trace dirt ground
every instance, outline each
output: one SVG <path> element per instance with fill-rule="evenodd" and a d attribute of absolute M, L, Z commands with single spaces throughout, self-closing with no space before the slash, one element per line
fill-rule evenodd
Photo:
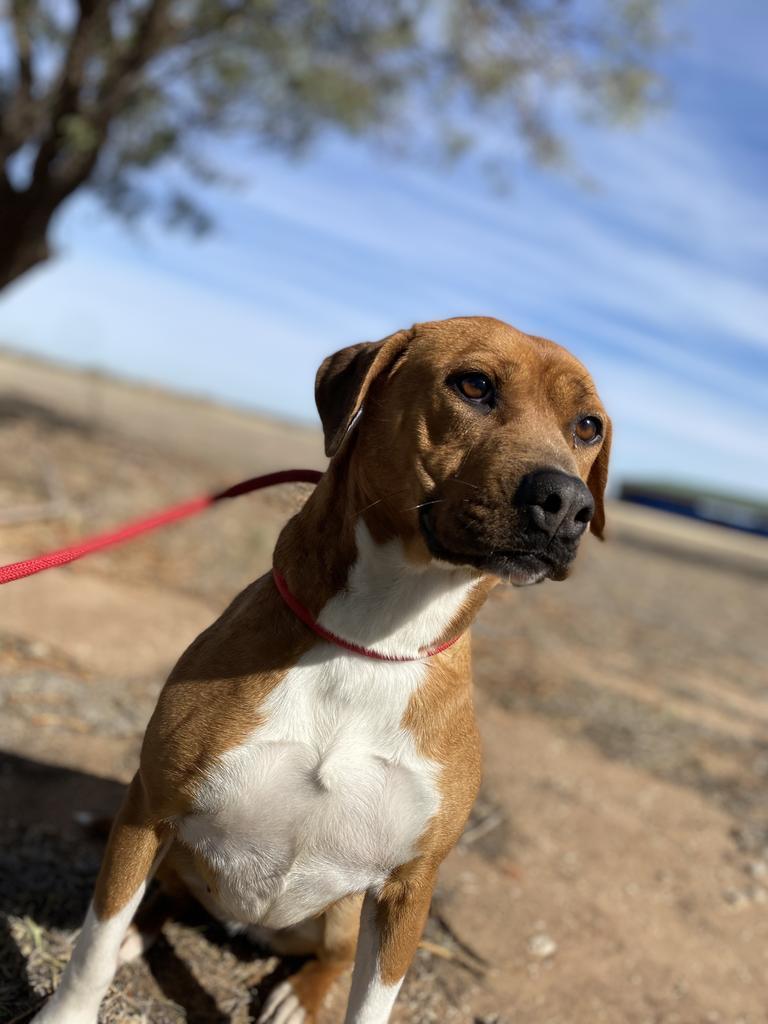
<path fill-rule="evenodd" d="M 612 508 L 613 535 L 607 544 L 588 543 L 572 580 L 522 591 L 498 588 L 474 627 L 477 705 L 485 752 L 484 788 L 464 837 L 443 868 L 426 935 L 393 1017 L 400 1024 L 759 1024 L 768 1022 L 768 850 L 767 545 L 701 534 L 701 544 L 647 512 L 640 531 L 620 508 Z M 308 489 L 294 487 L 240 499 L 189 522 L 0 591 L 0 1020 L 19 1020 L 56 982 L 87 904 L 102 846 L 73 819 L 78 811 L 110 815 L 135 767 L 141 734 L 164 676 L 177 654 L 241 587 L 267 567 L 277 529 Z M 20 558 L 252 473 L 290 465 L 323 465 L 316 432 L 148 390 L 0 358 L 0 563 Z M 147 958 L 122 969 L 103 1009 L 103 1022 L 247 1022 L 272 986 L 289 968 L 195 912 L 170 924 Z M 341 1020 L 345 992 L 341 986 L 323 1024 Z"/>

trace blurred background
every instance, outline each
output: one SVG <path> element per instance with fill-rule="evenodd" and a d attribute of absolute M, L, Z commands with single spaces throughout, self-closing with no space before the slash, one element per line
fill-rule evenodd
<path fill-rule="evenodd" d="M 0 564 L 267 469 L 324 464 L 313 404 L 314 370 L 328 352 L 420 321 L 465 314 L 492 315 L 566 345 L 589 366 L 615 424 L 608 544 L 588 544 L 572 581 L 524 592 L 497 591 L 475 626 L 478 709 L 486 747 L 486 782 L 468 831 L 445 867 L 426 937 L 395 1017 L 400 1022 L 764 1023 L 768 941 L 768 711 L 764 633 L 768 568 L 768 322 L 765 182 L 768 178 L 768 13 L 758 0 L 404 0 L 378 5 L 349 0 L 0 0 Z M 291 488 L 249 498 L 75 566 L 6 587 L 0 595 L 0 808 L 7 823 L 0 842 L 0 1020 L 15 1019 L 51 988 L 64 962 L 97 866 L 101 844 L 72 821 L 77 809 L 108 815 L 135 766 L 141 735 L 163 677 L 182 648 L 268 561 L 279 526 L 307 493 Z M 196 917 L 170 924 L 148 961 L 123 969 L 105 1007 L 105 1021 L 248 1021 L 257 1011 L 272 964 Z"/>

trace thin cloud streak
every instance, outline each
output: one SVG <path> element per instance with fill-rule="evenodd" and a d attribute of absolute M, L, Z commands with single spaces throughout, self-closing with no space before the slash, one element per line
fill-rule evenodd
<path fill-rule="evenodd" d="M 737 73 L 722 67 L 717 54 L 722 17 L 701 1 L 688 6 L 698 37 L 690 53 L 670 62 L 678 104 L 634 134 L 607 134 L 570 126 L 580 166 L 593 171 L 599 187 L 585 190 L 573 181 L 535 173 L 523 174 L 509 197 L 492 197 L 471 167 L 440 174 L 409 164 L 395 164 L 340 142 L 325 146 L 305 165 L 289 165 L 274 157 L 245 160 L 242 150 L 227 149 L 235 173 L 253 182 L 243 193 L 203 193 L 221 227 L 215 235 L 196 245 L 149 226 L 134 238 L 103 216 L 92 200 L 78 198 L 61 220 L 57 234 L 63 257 L 0 298 L 0 341 L 307 419 L 311 417 L 314 367 L 327 352 L 358 339 L 375 338 L 415 321 L 466 313 L 494 315 L 570 346 L 594 373 L 617 420 L 616 477 L 645 473 L 710 482 L 755 493 L 768 493 L 768 454 L 762 441 L 768 409 L 768 297 L 764 285 L 768 264 L 767 203 L 764 196 L 768 134 L 756 112 L 768 97 L 768 83 L 747 37 Z M 271 390 L 276 373 L 282 382 L 279 396 Z M 751 17 L 749 0 L 740 0 L 747 20 Z M 488 138 L 489 149 L 504 140 Z"/>

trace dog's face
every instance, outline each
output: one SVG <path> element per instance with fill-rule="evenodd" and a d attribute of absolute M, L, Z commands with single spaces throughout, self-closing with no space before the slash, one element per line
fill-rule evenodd
<path fill-rule="evenodd" d="M 346 458 L 367 504 L 366 519 L 379 536 L 398 534 L 414 559 L 432 558 L 489 573 L 519 585 L 566 577 L 587 525 L 600 537 L 604 526 L 603 504 L 610 440 L 610 422 L 586 368 L 563 348 L 549 341 L 522 334 L 504 323 L 486 318 L 461 318 L 421 325 L 378 342 L 352 346 L 327 359 L 318 372 L 316 395 L 330 457 Z"/>

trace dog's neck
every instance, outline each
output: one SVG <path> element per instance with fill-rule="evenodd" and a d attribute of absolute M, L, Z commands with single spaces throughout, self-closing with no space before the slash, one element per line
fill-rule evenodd
<path fill-rule="evenodd" d="M 301 511 L 286 526 L 278 539 L 274 560 L 294 596 L 309 609 L 321 626 L 347 641 L 388 656 L 414 657 L 447 641 L 467 629 L 493 583 L 468 569 L 426 559 L 416 560 L 408 555 L 409 541 L 382 527 L 380 511 L 374 523 L 367 520 L 366 500 L 356 489 L 353 476 L 332 465 Z"/>

